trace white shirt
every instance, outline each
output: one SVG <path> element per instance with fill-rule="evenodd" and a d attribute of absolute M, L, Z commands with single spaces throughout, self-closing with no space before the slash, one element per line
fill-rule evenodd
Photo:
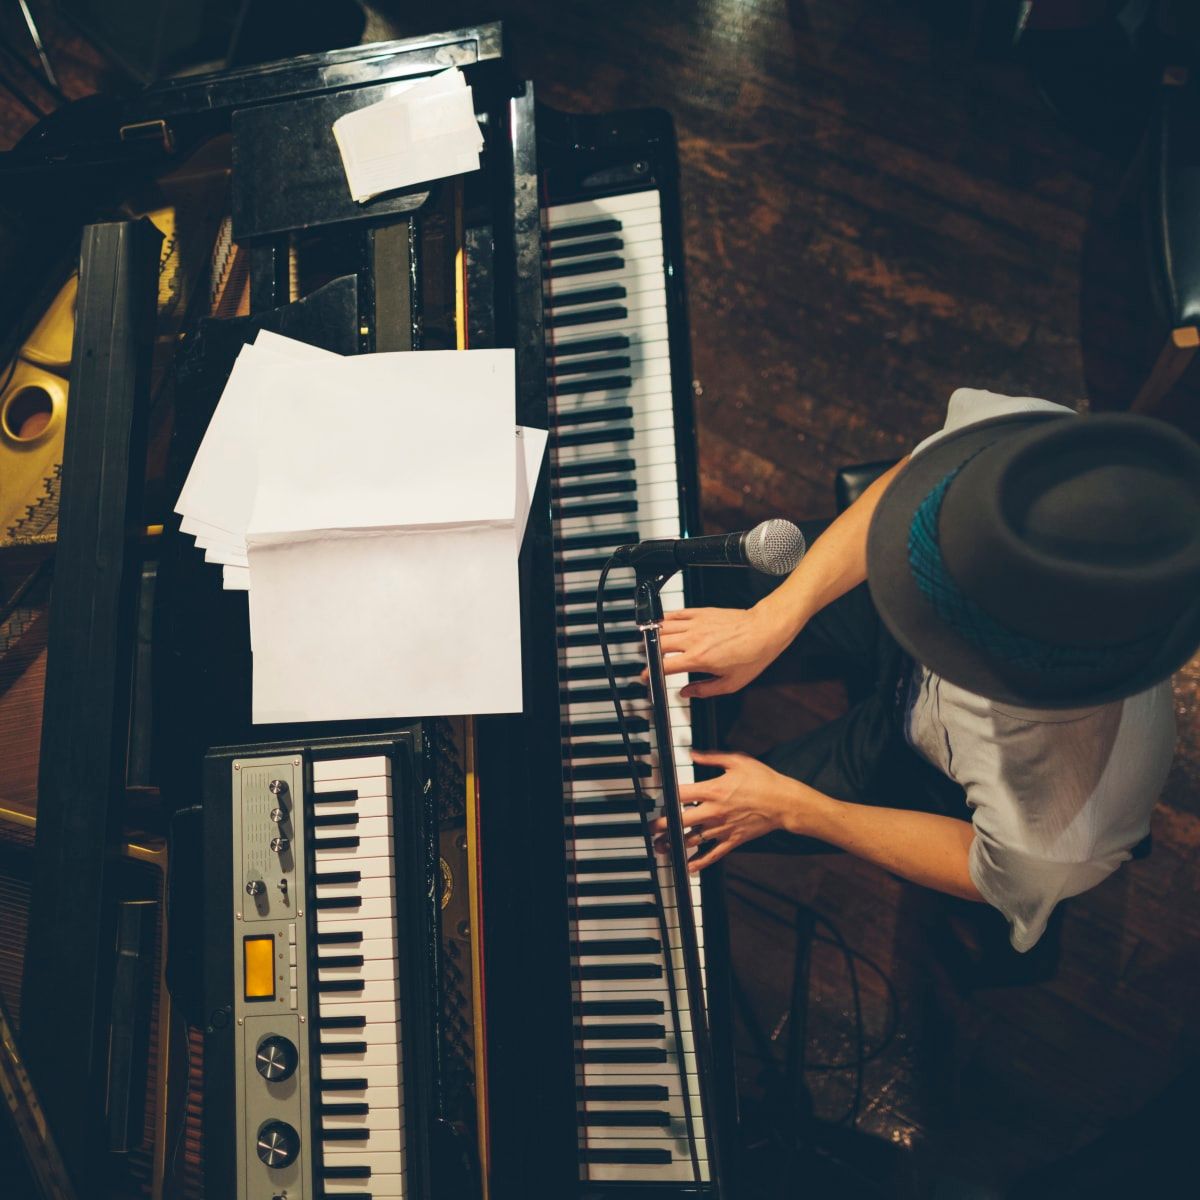
<path fill-rule="evenodd" d="M 969 875 L 984 898 L 1009 920 L 1013 947 L 1022 952 L 1036 944 L 1057 901 L 1090 889 L 1116 870 L 1149 829 L 1150 814 L 1163 788 L 1174 752 L 1175 728 L 1170 680 L 1117 702 L 1075 710 L 1032 710 L 989 701 L 951 683 L 917 665 L 904 730 L 912 749 L 964 788 L 976 835 L 969 854 Z M 914 455 L 950 431 L 993 416 L 1022 411 L 1071 410 L 1041 399 L 1008 397 L 973 389 L 959 389 L 951 396 L 945 428 L 916 446 Z"/>

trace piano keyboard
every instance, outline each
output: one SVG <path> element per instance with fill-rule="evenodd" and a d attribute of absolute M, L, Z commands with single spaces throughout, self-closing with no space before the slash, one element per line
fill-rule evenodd
<path fill-rule="evenodd" d="M 409 1104 L 414 1082 L 406 1079 L 404 1004 L 422 950 L 412 934 L 412 911 L 426 896 L 422 879 L 415 899 L 399 894 L 397 881 L 406 859 L 421 861 L 424 853 L 403 796 L 393 796 L 392 742 L 315 749 L 306 787 L 303 749 L 219 757 L 232 779 L 233 803 L 234 987 L 233 1106 L 238 1132 L 237 1187 L 224 1193 L 242 1200 L 273 1195 L 349 1200 L 402 1200 L 409 1195 Z"/>
<path fill-rule="evenodd" d="M 678 900 L 666 858 L 650 864 L 608 687 L 595 622 L 595 594 L 601 567 L 616 546 L 649 538 L 680 536 L 682 530 L 659 192 L 653 190 L 548 207 L 543 210 L 545 309 L 551 424 L 550 448 L 558 591 L 560 684 L 572 963 L 576 998 L 575 1045 L 581 1177 L 593 1181 L 693 1181 L 696 1177 L 688 1136 L 686 1087 L 702 1182 L 709 1177 L 696 1063 L 678 934 Z M 632 736 L 641 784 L 656 816 L 662 811 L 662 794 L 646 692 L 639 679 L 644 663 L 641 637 L 633 624 L 632 571 L 610 573 L 605 612 L 612 658 Z M 684 681 L 669 682 L 673 754 L 680 783 L 693 782 L 691 706 L 678 695 Z M 665 609 L 683 606 L 683 579 L 676 575 L 661 590 Z M 671 944 L 663 947 L 651 872 L 657 872 Z M 699 880 L 693 877 L 690 889 L 704 965 Z M 670 998 L 672 987 L 678 999 L 682 1045 L 676 1041 Z"/>

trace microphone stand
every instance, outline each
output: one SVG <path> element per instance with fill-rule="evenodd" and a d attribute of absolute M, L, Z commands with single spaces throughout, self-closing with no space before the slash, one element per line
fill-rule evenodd
<path fill-rule="evenodd" d="M 654 572 L 638 566 L 635 594 L 635 621 L 643 637 L 648 669 L 653 722 L 663 796 L 663 809 L 668 823 L 672 880 L 676 899 L 684 974 L 698 1074 L 702 1121 L 712 1180 L 717 1197 L 723 1195 L 720 1149 L 715 1131 L 717 1107 L 715 1068 L 699 960 L 698 940 L 687 861 L 687 852 L 666 689 L 661 636 L 663 613 L 659 589 L 675 572 Z M 669 944 L 663 948 L 673 988 L 677 977 Z M 687 1089 L 686 1075 L 681 1076 L 681 1087 Z M 683 1064 L 683 1046 L 678 1047 Z"/>

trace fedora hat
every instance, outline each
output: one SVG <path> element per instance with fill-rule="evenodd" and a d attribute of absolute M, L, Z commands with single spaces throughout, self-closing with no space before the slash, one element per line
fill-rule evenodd
<path fill-rule="evenodd" d="M 1200 644 L 1200 446 L 1164 422 L 1128 414 L 1081 416 L 1040 411 L 996 417 L 948 434 L 911 459 L 880 499 L 867 536 L 868 583 L 876 608 L 901 646 L 934 673 L 985 698 L 1028 707 L 1073 708 L 1115 700 L 1147 688 L 1181 666 Z"/>

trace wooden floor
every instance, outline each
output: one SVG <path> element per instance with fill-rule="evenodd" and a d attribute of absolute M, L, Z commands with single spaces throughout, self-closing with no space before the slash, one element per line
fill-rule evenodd
<path fill-rule="evenodd" d="M 1113 203 L 1125 164 L 1118 154 L 1086 146 L 1055 120 L 1016 65 L 975 61 L 954 21 L 938 15 L 962 6 L 895 0 L 614 0 L 458 2 L 420 9 L 395 1 L 373 28 L 407 35 L 502 16 L 518 66 L 549 104 L 583 112 L 653 105 L 670 109 L 678 127 L 704 515 L 709 530 L 744 528 L 767 516 L 830 514 L 836 465 L 898 456 L 940 425 L 949 392 L 964 384 L 1098 408 L 1121 407 L 1151 363 L 1155 333 L 1138 273 L 1136 236 Z M 1181 750 L 1154 823 L 1154 853 L 1065 907 L 1060 960 L 1049 981 L 988 987 L 946 969 L 954 946 L 977 946 L 977 933 L 956 909 L 845 856 L 798 860 L 739 854 L 728 871 L 736 973 L 771 1051 L 782 1056 L 790 1029 L 791 931 L 798 909 L 819 914 L 808 1001 L 807 1060 L 833 1067 L 860 1052 L 843 938 L 857 967 L 866 1062 L 858 1103 L 853 1069 L 812 1069 L 805 1074 L 817 1123 L 801 1127 L 822 1152 L 784 1173 L 768 1149 L 763 1196 L 1033 1196 L 1025 1175 L 1105 1137 L 1162 1163 L 1187 1144 L 1167 1137 L 1196 1067 L 1200 974 L 1200 661 L 1176 680 Z M 770 680 L 749 690 L 734 744 L 753 751 L 835 714 L 842 700 L 837 687 Z M 743 1026 L 737 1036 L 747 1132 L 762 1141 L 782 1111 L 765 1087 L 763 1050 Z M 1100 1183 L 1055 1185 L 1052 1195 L 1168 1195 L 1115 1183 L 1120 1163 Z M 7 145 L 29 122 L 11 103 L 0 110 Z M 1134 1137 L 1122 1125 L 1182 1080 Z"/>

